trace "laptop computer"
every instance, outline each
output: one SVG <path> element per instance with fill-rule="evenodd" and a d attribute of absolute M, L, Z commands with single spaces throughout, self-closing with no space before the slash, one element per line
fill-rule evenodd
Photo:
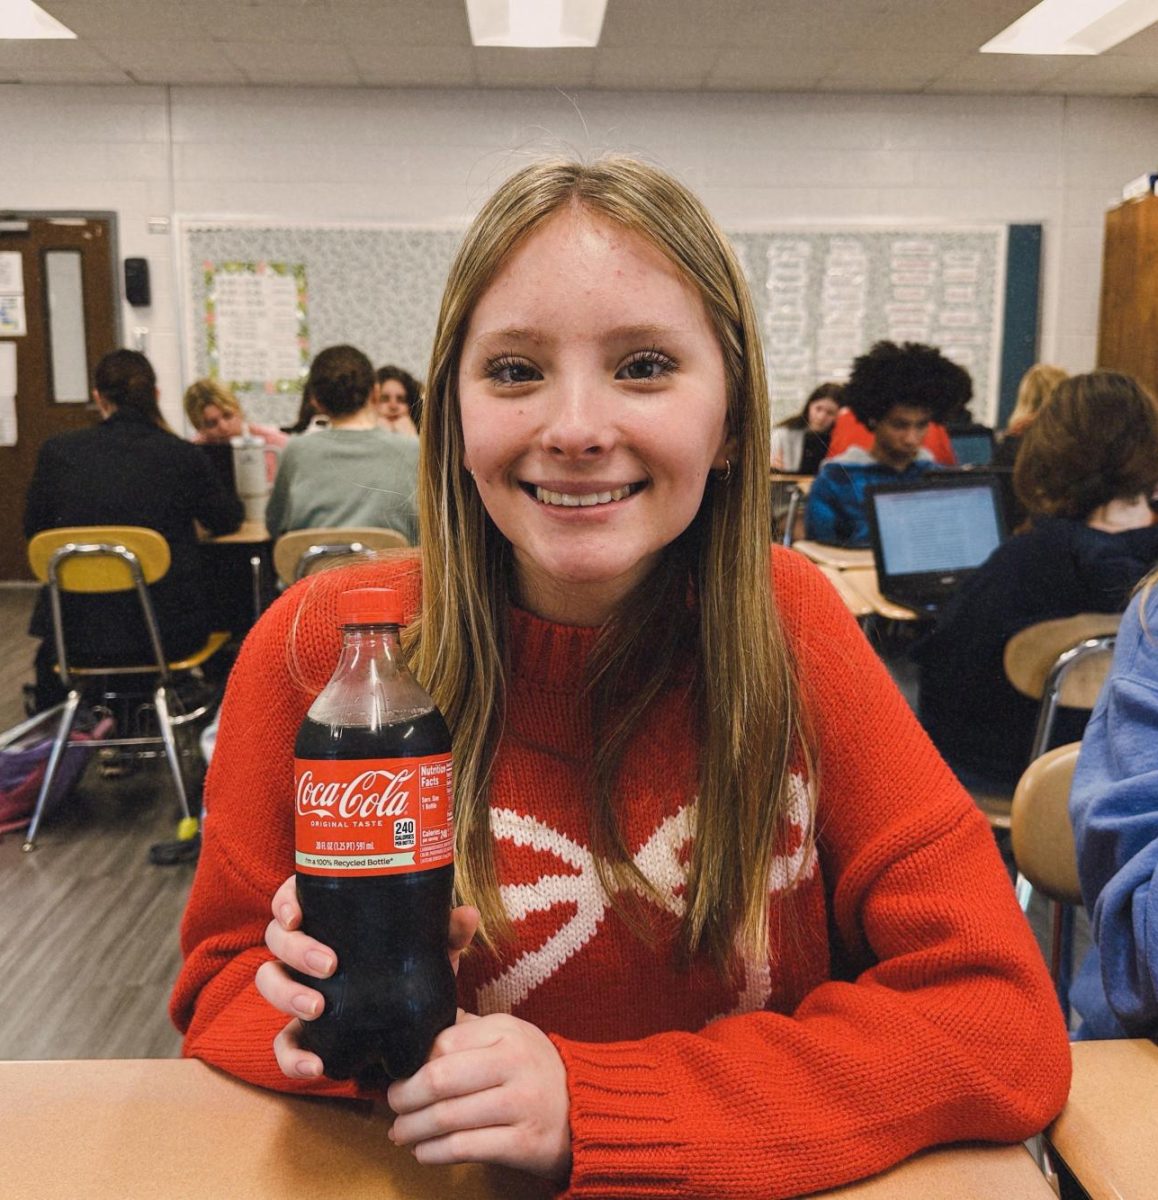
<path fill-rule="evenodd" d="M 992 430 L 981 426 L 958 430 L 949 429 L 950 440 L 958 466 L 988 466 L 991 462 L 994 454 L 995 438 Z"/>
<path fill-rule="evenodd" d="M 889 600 L 928 615 L 934 615 L 965 578 L 980 566 L 1004 539 L 1005 533 L 999 482 L 994 476 L 966 472 L 947 474 L 932 472 L 918 482 L 877 485 L 868 489 L 867 502 L 871 541 L 880 592 Z"/>

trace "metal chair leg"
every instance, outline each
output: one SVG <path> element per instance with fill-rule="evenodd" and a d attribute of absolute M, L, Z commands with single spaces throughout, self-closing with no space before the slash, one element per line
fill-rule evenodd
<path fill-rule="evenodd" d="M 154 690 L 154 703 L 160 735 L 163 741 L 165 753 L 175 784 L 181 809 L 185 819 L 191 818 L 191 814 L 175 736 L 171 721 L 167 687 L 163 683 Z"/>
<path fill-rule="evenodd" d="M 35 841 L 51 787 L 56 776 L 63 754 L 68 746 L 70 734 L 79 708 L 81 697 L 78 691 L 72 689 L 63 705 L 61 717 L 42 783 L 39 791 L 35 808 L 23 846 L 25 853 L 35 849 Z"/>

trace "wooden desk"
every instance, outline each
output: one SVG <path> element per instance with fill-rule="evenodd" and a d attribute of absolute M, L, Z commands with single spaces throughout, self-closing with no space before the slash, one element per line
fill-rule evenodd
<path fill-rule="evenodd" d="M 785 485 L 794 486 L 799 489 L 803 496 L 807 496 L 816 476 L 782 472 L 774 469 L 770 473 L 770 480 L 773 485 Z"/>
<path fill-rule="evenodd" d="M 888 620 L 910 621 L 919 619 L 918 613 L 907 607 L 896 604 L 882 595 L 879 589 L 877 573 L 874 566 L 853 567 L 840 572 L 847 587 L 871 606 L 872 610 L 878 615 Z"/>
<path fill-rule="evenodd" d="M 817 564 L 835 568 L 842 571 L 852 568 L 873 566 L 873 558 L 871 549 L 848 548 L 833 546 L 807 540 L 801 540 L 792 542 L 792 548 L 800 552 Z"/>
<path fill-rule="evenodd" d="M 449 1168 L 423 1167 L 385 1138 L 389 1118 L 383 1109 L 288 1097 L 251 1087 L 191 1060 L 0 1062 L 0 1190 L 6 1196 L 45 1200 L 381 1200 L 540 1200 L 551 1193 L 539 1180 L 506 1170 L 472 1165 Z M 994 1200 L 1051 1200 L 1053 1193 L 1023 1147 L 968 1146 L 930 1152 L 877 1177 L 824 1195 L 848 1200 Z"/>
<path fill-rule="evenodd" d="M 1047 1139 L 1065 1168 L 1092 1200 L 1150 1200 L 1158 1191 L 1158 1045 L 1145 1039 L 1073 1043 L 1073 1082 L 1065 1108 L 1047 1132 Z"/>
<path fill-rule="evenodd" d="M 873 603 L 847 582 L 847 576 L 852 573 L 839 570 L 831 566 L 818 565 L 818 569 L 830 582 L 849 610 L 858 620 L 872 615 L 876 612 Z"/>
<path fill-rule="evenodd" d="M 272 541 L 264 522 L 246 519 L 242 523 L 238 530 L 233 533 L 207 539 L 216 544 L 265 544 Z"/>

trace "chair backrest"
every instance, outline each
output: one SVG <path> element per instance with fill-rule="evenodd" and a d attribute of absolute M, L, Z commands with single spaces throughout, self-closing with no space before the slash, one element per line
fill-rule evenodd
<path fill-rule="evenodd" d="M 31 570 L 41 582 L 49 583 L 52 559 L 65 547 L 76 547 L 78 552 L 58 559 L 58 578 L 60 587 L 66 592 L 102 593 L 133 590 L 135 585 L 128 559 L 114 551 L 116 547 L 122 547 L 132 553 L 138 561 L 145 583 L 154 583 L 167 573 L 170 563 L 170 549 L 164 536 L 152 529 L 133 526 L 83 526 L 55 528 L 36 534 L 29 543 L 28 554 Z"/>
<path fill-rule="evenodd" d="M 1079 708 L 1091 708 L 1108 672 L 1109 656 L 1120 622 L 1120 614 L 1084 613 L 1070 617 L 1039 622 L 1020 631 L 1007 642 L 1003 652 L 1006 677 L 1018 691 L 1031 698 L 1040 700 L 1045 694 L 1051 672 L 1060 667 L 1058 702 L 1067 706 Z M 1082 653 L 1072 654 L 1059 664 L 1062 656 L 1080 648 Z M 1093 641 L 1099 642 L 1097 646 L 1084 646 Z"/>
<path fill-rule="evenodd" d="M 404 534 L 392 529 L 364 527 L 330 527 L 290 531 L 280 536 L 274 546 L 273 555 L 275 569 L 281 583 L 286 586 L 310 573 L 324 562 L 337 556 L 367 554 L 372 557 L 379 551 L 406 547 L 410 544 Z"/>
<path fill-rule="evenodd" d="M 1019 780 L 1012 803 L 1011 830 L 1013 852 L 1019 870 L 1039 892 L 1060 903 L 1078 905 L 1082 903 L 1074 838 L 1068 812 L 1068 799 L 1081 743 L 1074 742 L 1050 750 L 1031 763 Z"/>
<path fill-rule="evenodd" d="M 46 530 L 34 536 L 29 543 L 29 563 L 37 578 L 48 584 L 58 669 L 65 688 L 73 688 L 61 598 L 61 592 L 104 593 L 135 591 L 156 669 L 163 680 L 169 677 L 159 629 L 147 585 L 165 576 L 171 561 L 169 545 L 161 533 L 139 526 L 82 526 Z"/>

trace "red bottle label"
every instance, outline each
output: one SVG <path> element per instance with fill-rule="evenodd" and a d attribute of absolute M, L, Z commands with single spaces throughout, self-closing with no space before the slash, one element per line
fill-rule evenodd
<path fill-rule="evenodd" d="M 454 862 L 452 761 L 450 753 L 423 757 L 349 760 L 295 759 L 295 820 L 296 868 L 299 873 L 330 877 L 395 875 L 438 868 Z"/>

